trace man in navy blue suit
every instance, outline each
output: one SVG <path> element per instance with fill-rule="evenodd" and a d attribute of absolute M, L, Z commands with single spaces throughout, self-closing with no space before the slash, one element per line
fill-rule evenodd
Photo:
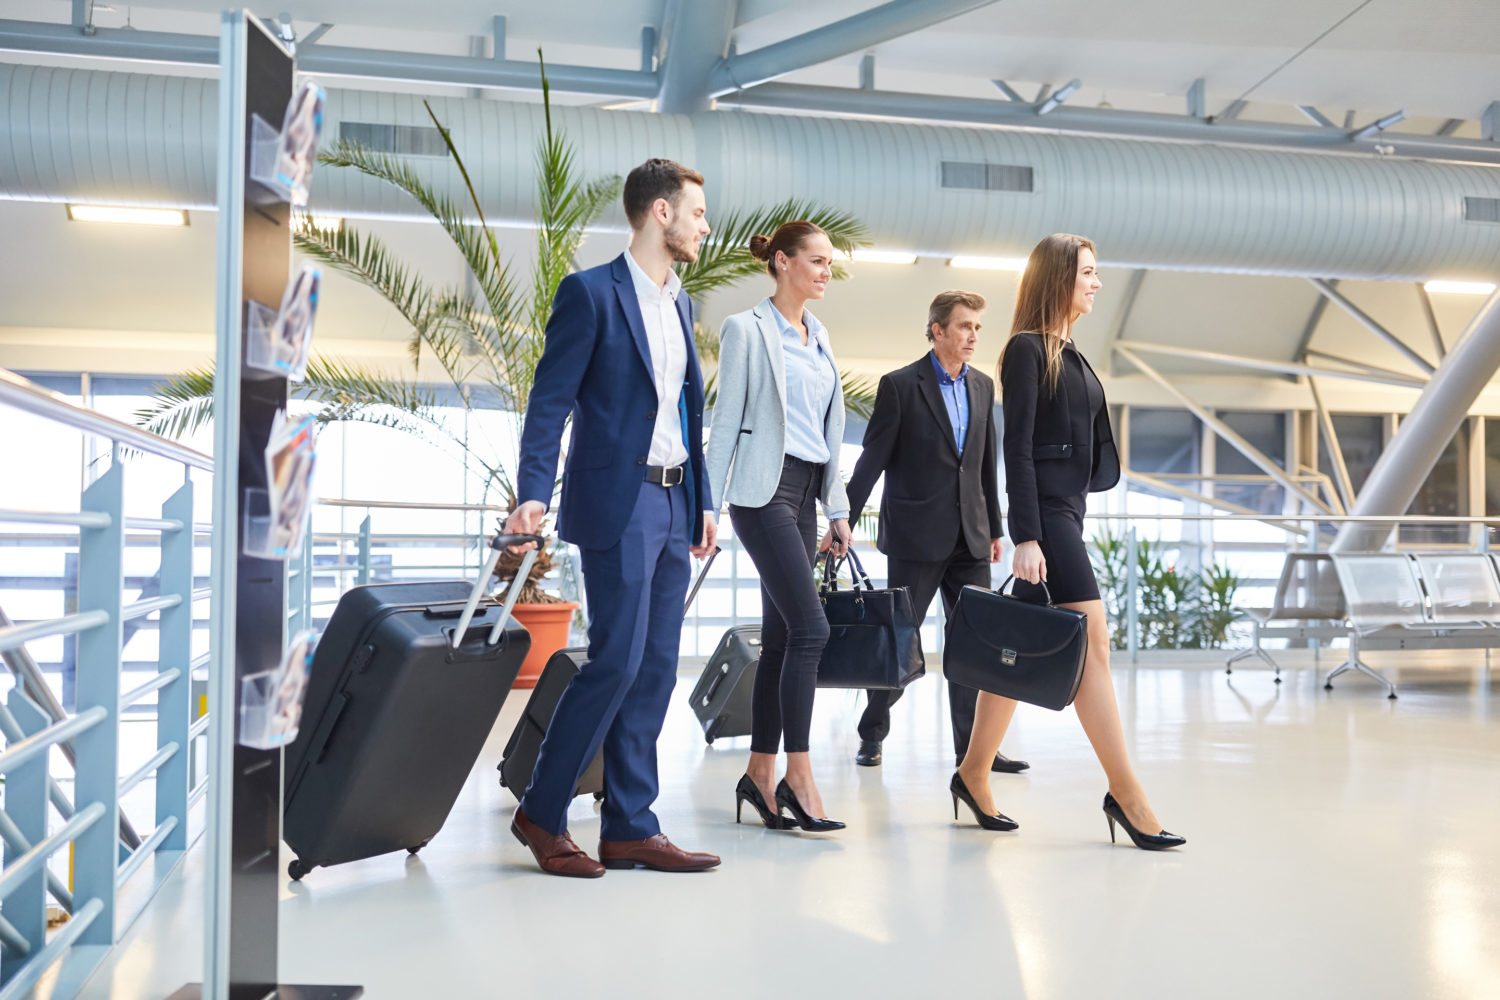
<path fill-rule="evenodd" d="M 559 537 L 580 547 L 590 617 L 588 658 L 559 701 L 511 828 L 547 874 L 596 878 L 612 867 L 698 872 L 719 865 L 716 855 L 685 852 L 667 840 L 650 808 L 658 793 L 656 745 L 676 676 L 685 594 L 691 570 L 689 552 L 701 559 L 715 548 L 716 528 L 701 447 L 704 392 L 693 339 L 692 305 L 671 265 L 696 260 L 700 243 L 709 233 L 702 175 L 672 161 L 653 158 L 630 172 L 622 197 L 633 234 L 627 251 L 607 264 L 567 276 L 559 285 L 523 428 L 515 510 L 506 522 L 506 531 L 535 533 L 551 502 L 564 423 L 572 415 L 572 437 L 564 471 L 557 527 Z M 598 862 L 575 844 L 567 832 L 567 809 L 581 775 L 602 746 L 604 750 L 604 795 Z"/>

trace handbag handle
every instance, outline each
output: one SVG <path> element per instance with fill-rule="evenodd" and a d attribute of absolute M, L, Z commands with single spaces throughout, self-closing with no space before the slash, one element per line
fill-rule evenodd
<path fill-rule="evenodd" d="M 997 592 L 1005 596 L 1015 597 L 1014 593 L 1006 594 L 1006 587 L 1012 585 L 1016 580 L 1015 574 L 1011 574 L 1000 587 Z M 1042 587 L 1046 601 L 1047 606 L 1055 606 L 1045 582 L 1040 580 L 1037 585 Z"/>
<path fill-rule="evenodd" d="M 817 558 L 823 562 L 823 576 L 819 590 L 821 594 L 838 591 L 837 572 L 843 562 L 843 558 L 835 559 L 831 551 L 819 553 Z M 863 568 L 852 548 L 845 553 L 850 562 L 852 588 L 856 593 L 862 589 L 871 591 L 875 589 L 872 582 Z"/>

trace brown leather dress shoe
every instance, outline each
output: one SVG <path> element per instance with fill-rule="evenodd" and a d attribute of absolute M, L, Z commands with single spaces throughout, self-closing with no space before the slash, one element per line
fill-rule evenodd
<path fill-rule="evenodd" d="M 582 851 L 566 832 L 559 835 L 549 834 L 526 817 L 522 809 L 517 807 L 510 830 L 519 841 L 530 849 L 538 865 L 545 873 L 567 877 L 586 878 L 596 878 L 604 875 L 605 867 Z"/>
<path fill-rule="evenodd" d="M 692 872 L 708 870 L 722 863 L 719 857 L 711 854 L 686 852 L 672 843 L 661 833 L 647 839 L 630 841 L 599 841 L 599 857 L 606 869 L 632 869 L 638 866 L 665 872 Z"/>

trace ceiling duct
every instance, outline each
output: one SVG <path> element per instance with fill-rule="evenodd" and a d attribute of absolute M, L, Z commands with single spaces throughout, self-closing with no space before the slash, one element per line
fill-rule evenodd
<path fill-rule="evenodd" d="M 1058 231 L 1080 232 L 1097 240 L 1105 263 L 1143 267 L 1360 279 L 1419 280 L 1435 277 L 1492 281 L 1500 269 L 1500 230 L 1486 204 L 1500 198 L 1500 169 L 1423 161 L 1088 137 L 1048 132 L 725 111 L 681 116 L 581 108 L 553 108 L 554 122 L 575 142 L 578 168 L 589 174 L 622 173 L 649 156 L 675 157 L 706 173 L 711 209 L 772 203 L 796 195 L 848 210 L 867 224 L 877 246 L 941 255 L 1023 255 L 1041 236 Z M 216 83 L 211 80 L 0 64 L 0 197 L 213 207 Z M 525 224 L 534 210 L 534 147 L 544 125 L 539 104 L 434 97 L 431 105 L 459 144 L 489 219 Z M 421 210 L 401 193 L 349 171 L 324 168 L 316 178 L 313 209 L 328 214 L 421 218 Z M 338 136 L 342 122 L 420 130 L 432 126 L 419 97 L 337 89 L 329 94 L 325 135 Z M 467 199 L 457 169 L 447 157 L 411 156 L 410 166 L 461 202 Z M 617 208 L 604 224 L 624 226 Z"/>

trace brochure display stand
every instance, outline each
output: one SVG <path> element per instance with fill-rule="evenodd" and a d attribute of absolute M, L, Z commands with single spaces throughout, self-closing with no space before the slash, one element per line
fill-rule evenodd
<path fill-rule="evenodd" d="M 364 994 L 361 986 L 289 986 L 278 983 L 278 898 L 280 891 L 281 746 L 295 736 L 313 640 L 305 633 L 286 643 L 286 557 L 301 544 L 310 507 L 313 446 L 312 425 L 286 415 L 288 377 L 300 378 L 306 362 L 318 287 L 316 268 L 290 275 L 292 207 L 306 202 L 322 117 L 323 91 L 311 82 L 296 88 L 294 58 L 259 20 L 243 10 L 224 14 L 220 49 L 219 228 L 212 583 L 215 607 L 211 639 L 207 901 L 204 982 L 183 987 L 170 1000 L 351 1000 Z"/>

